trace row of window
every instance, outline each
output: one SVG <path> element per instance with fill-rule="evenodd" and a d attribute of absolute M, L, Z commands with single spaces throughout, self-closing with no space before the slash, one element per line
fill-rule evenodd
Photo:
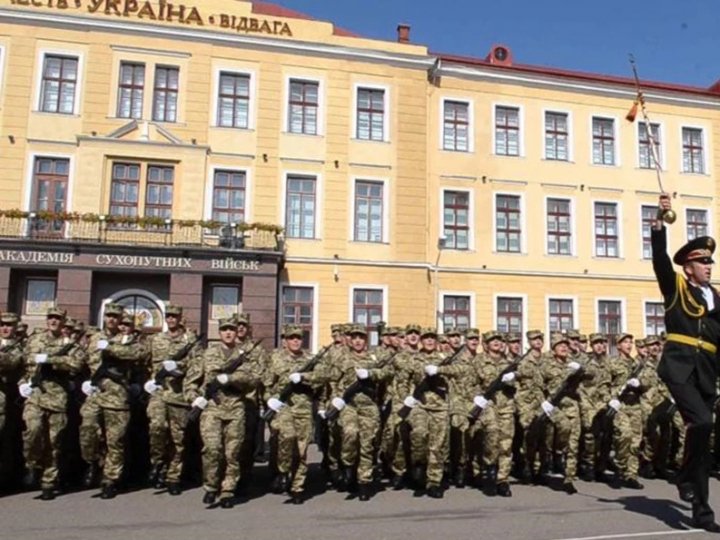
<path fill-rule="evenodd" d="M 39 109 L 45 112 L 70 114 L 75 113 L 79 58 L 49 54 L 44 56 Z M 220 71 L 218 81 L 215 126 L 245 129 L 250 128 L 251 74 Z M 287 121 L 285 128 L 290 133 L 319 135 L 320 82 L 310 80 L 290 79 L 288 88 Z M 355 107 L 355 137 L 360 140 L 387 141 L 388 106 L 385 88 L 357 87 Z M 120 118 L 143 119 L 146 88 L 146 67 L 145 63 L 121 62 L 118 83 L 116 116 Z M 443 100 L 442 149 L 467 153 L 473 149 L 472 102 L 456 100 Z M 152 120 L 163 122 L 176 122 L 178 118 L 178 97 L 180 89 L 180 67 L 155 64 L 152 89 Z M 520 156 L 522 136 L 521 108 L 497 105 L 494 111 L 494 153 L 505 156 Z M 544 158 L 550 160 L 571 161 L 571 134 L 569 113 L 546 110 L 544 120 Z M 617 125 L 614 118 L 592 116 L 592 164 L 618 165 Z M 662 165 L 664 135 L 659 124 L 651 124 L 649 134 L 646 123 L 640 122 L 638 126 L 638 163 L 640 168 L 655 168 L 655 159 Z M 705 173 L 704 138 L 702 128 L 682 127 L 682 172 Z"/>

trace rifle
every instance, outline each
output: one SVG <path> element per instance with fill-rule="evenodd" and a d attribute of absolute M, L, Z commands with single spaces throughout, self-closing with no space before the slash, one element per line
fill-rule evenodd
<path fill-rule="evenodd" d="M 43 380 L 48 376 L 48 371 L 52 368 L 48 362 L 37 366 L 35 371 L 30 380 L 30 386 L 34 388 L 40 388 L 42 393 L 44 391 L 42 384 Z M 64 345 L 57 351 L 48 355 L 48 359 L 52 357 L 60 357 L 65 356 L 78 344 L 84 333 L 81 333 L 74 339 Z"/>
<path fill-rule="evenodd" d="M 218 374 L 230 374 L 234 372 L 241 366 L 244 361 L 246 356 L 252 352 L 264 339 L 264 337 L 253 342 L 253 344 L 248 350 L 241 350 L 237 356 L 228 360 L 223 367 L 219 370 Z M 216 378 L 206 384 L 205 388 L 204 397 L 208 402 L 212 400 L 218 404 L 218 394 L 222 386 Z M 202 413 L 203 409 L 199 407 L 192 407 L 188 415 L 188 423 L 197 421 Z"/>
<path fill-rule="evenodd" d="M 411 397 L 418 402 L 424 403 L 425 399 L 424 395 L 431 387 L 433 377 L 426 375 L 416 387 Z M 464 345 L 451 355 L 442 360 L 438 367 L 448 365 L 452 363 L 468 346 Z M 398 412 L 399 417 L 403 419 L 403 420 L 407 418 L 413 408 L 404 404 Z"/>
<path fill-rule="evenodd" d="M 568 375 L 555 393 L 551 397 L 548 401 L 554 408 L 567 396 L 576 390 L 585 373 L 585 368 L 581 366 L 578 370 Z M 534 418 L 528 428 L 528 437 L 534 441 L 540 441 L 540 437 L 549 419 L 548 415 L 543 410 Z"/>
<path fill-rule="evenodd" d="M 516 371 L 520 364 L 532 351 L 530 348 L 525 354 L 515 360 L 499 373 L 495 379 L 490 384 L 487 389 L 482 395 L 488 401 L 492 400 L 494 397 L 505 385 L 502 379 L 505 375 Z M 478 405 L 474 405 L 468 416 L 472 423 L 478 420 L 484 409 L 479 407 Z"/>
<path fill-rule="evenodd" d="M 27 339 L 26 337 L 22 339 L 18 339 L 6 345 L 0 349 L 0 354 L 6 354 L 12 352 L 14 349 L 24 345 Z"/>
<path fill-rule="evenodd" d="M 345 403 L 350 403 L 358 393 L 360 393 L 368 389 L 369 380 L 364 380 L 357 379 L 347 387 L 343 393 L 341 399 Z M 340 409 L 331 404 L 329 408 L 326 411 L 325 418 L 328 422 L 335 420 L 340 413 Z M 394 358 L 399 354 L 400 350 L 397 350 L 372 369 L 382 369 L 391 363 Z"/>
<path fill-rule="evenodd" d="M 645 362 L 639 362 L 638 366 L 631 372 L 626 382 L 623 386 L 615 399 L 616 399 L 622 403 L 627 395 L 635 389 L 629 386 L 628 381 L 631 379 L 637 378 L 645 367 Z M 612 422 L 618 411 L 608 404 L 600 414 L 603 429 L 611 427 Z"/>
<path fill-rule="evenodd" d="M 206 334 L 201 334 L 192 341 L 187 343 L 174 354 L 166 359 L 172 361 L 177 362 L 181 360 L 199 343 L 204 340 Z M 156 375 L 154 379 L 157 386 L 162 386 L 167 378 L 174 378 L 183 377 L 183 372 L 176 370 L 168 371 L 163 366 Z"/>
<path fill-rule="evenodd" d="M 325 356 L 332 346 L 332 344 L 325 346 L 302 366 L 296 373 L 305 373 L 313 371 L 322 358 Z M 296 385 L 291 382 L 284 386 L 279 395 L 278 400 L 285 404 L 295 391 Z M 264 413 L 262 417 L 265 422 L 271 422 L 277 412 L 274 410 L 269 408 Z"/>

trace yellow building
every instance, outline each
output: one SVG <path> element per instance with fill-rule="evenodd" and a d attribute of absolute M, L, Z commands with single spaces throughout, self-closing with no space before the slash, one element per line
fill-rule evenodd
<path fill-rule="evenodd" d="M 643 216 L 650 216 L 659 192 L 642 127 L 623 119 L 636 94 L 632 81 L 516 65 L 508 48 L 494 48 L 486 60 L 436 55 L 409 40 L 409 26 L 399 25 L 397 42 L 371 40 L 266 2 L 206 0 L 181 4 L 158 0 L 0 0 L 0 167 L 0 308 L 17 310 L 29 321 L 39 321 L 46 306 L 57 302 L 75 316 L 96 324 L 107 301 L 122 301 L 148 329 L 160 328 L 166 302 L 183 304 L 189 324 L 213 335 L 219 317 L 239 309 L 251 314 L 257 335 L 274 338 L 281 322 L 304 324 L 312 347 L 329 339 L 329 323 L 340 321 L 470 325 L 515 330 L 579 327 L 584 331 L 657 331 L 662 312 L 643 234 Z M 720 91 L 649 83 L 646 89 L 668 190 L 673 192 L 680 219 L 671 229 L 671 246 L 678 247 L 690 235 L 709 233 L 716 205 L 714 138 L 717 134 Z"/>

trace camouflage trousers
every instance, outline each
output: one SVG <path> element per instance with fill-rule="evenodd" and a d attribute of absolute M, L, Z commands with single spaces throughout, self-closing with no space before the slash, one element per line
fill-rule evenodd
<path fill-rule="evenodd" d="M 662 417 L 664 406 L 657 406 L 645 418 L 643 441 L 641 449 L 641 456 L 643 460 L 654 465 L 659 468 L 664 468 L 668 466 L 674 466 L 679 467 L 684 452 L 685 436 L 685 426 L 680 413 L 676 411 L 670 419 Z M 678 436 L 678 446 L 676 454 L 670 455 L 673 448 L 674 433 Z"/>
<path fill-rule="evenodd" d="M 312 409 L 308 408 L 295 408 L 291 406 L 282 409 L 271 422 L 271 428 L 277 438 L 277 471 L 282 474 L 291 475 L 292 479 L 290 491 L 298 493 L 304 490 L 307 474 L 307 451 L 311 440 L 313 423 Z"/>
<path fill-rule="evenodd" d="M 516 407 L 516 413 L 517 423 L 519 430 L 518 436 L 520 440 L 519 449 L 519 455 L 527 467 L 533 470 L 536 464 L 528 462 L 528 455 L 531 453 L 529 437 L 529 428 L 533 420 L 540 410 L 540 403 L 531 399 L 519 399 L 520 396 L 516 395 L 515 403 Z"/>
<path fill-rule="evenodd" d="M 120 480 L 124 468 L 125 452 L 125 439 L 130 419 L 130 410 L 103 408 L 90 396 L 81 407 L 80 444 L 81 455 L 84 461 L 88 463 L 102 461 L 103 441 L 105 450 L 102 484 L 108 484 L 115 483 Z"/>
<path fill-rule="evenodd" d="M 445 410 L 429 410 L 417 405 L 409 415 L 408 419 L 411 429 L 410 434 L 412 459 L 413 465 L 427 464 L 426 474 L 428 487 L 441 485 L 444 470 L 444 466 L 447 458 L 447 440 L 449 428 L 449 412 Z"/>
<path fill-rule="evenodd" d="M 402 407 L 402 401 L 398 406 L 393 405 L 391 413 L 389 415 L 383 431 L 383 452 L 389 462 L 390 462 L 393 475 L 397 476 L 401 476 L 405 474 L 407 470 L 406 456 L 410 454 L 409 424 L 401 419 L 398 413 Z"/>
<path fill-rule="evenodd" d="M 581 454 L 579 458 L 580 463 L 590 471 L 594 471 L 602 463 L 607 456 L 600 456 L 600 452 L 603 450 L 600 446 L 602 441 L 598 441 L 596 436 L 597 430 L 596 431 L 597 422 L 602 420 L 597 416 L 606 409 L 606 404 L 601 401 L 596 402 L 584 401 L 580 404 L 581 420 Z"/>
<path fill-rule="evenodd" d="M 482 469 L 493 466 L 497 463 L 499 454 L 499 428 L 497 412 L 494 406 L 488 406 L 482 412 L 476 421 L 470 424 L 468 431 L 468 437 L 469 441 L 468 454 L 471 464 L 472 474 L 475 478 L 482 473 Z"/>
<path fill-rule="evenodd" d="M 167 465 L 166 481 L 172 483 L 179 483 L 181 479 L 185 444 L 185 430 L 189 408 L 167 403 L 158 395 L 153 395 L 148 402 L 147 413 L 149 424 L 150 459 L 152 466 Z"/>
<path fill-rule="evenodd" d="M 498 451 L 497 464 L 498 462 L 497 479 L 497 483 L 508 482 L 512 467 L 512 453 L 513 441 L 515 433 L 515 418 L 513 408 L 507 410 L 497 411 L 498 441 L 497 447 Z"/>
<path fill-rule="evenodd" d="M 576 403 L 575 406 L 557 407 L 546 427 L 545 434 L 545 448 L 556 455 L 565 455 L 565 482 L 574 482 L 577 478 L 578 455 L 581 426 L 579 407 Z M 544 460 L 547 464 L 547 454 Z"/>
<path fill-rule="evenodd" d="M 203 481 L 204 489 L 209 492 L 215 492 L 219 490 L 221 498 L 232 498 L 241 476 L 240 455 L 245 435 L 245 411 L 243 407 L 232 410 L 221 410 L 211 405 L 202 413 L 200 421 L 200 431 L 203 444 L 202 452 L 203 474 Z"/>
<path fill-rule="evenodd" d="M 0 436 L 1 436 L 5 425 L 6 419 L 6 396 L 4 392 L 0 389 Z"/>
<path fill-rule="evenodd" d="M 57 487 L 59 476 L 59 459 L 63 443 L 63 433 L 67 425 L 67 414 L 42 408 L 31 402 L 26 402 L 23 411 L 23 419 L 25 427 L 23 434 L 23 448 L 24 458 L 28 469 L 42 469 L 41 488 L 50 488 Z"/>
<path fill-rule="evenodd" d="M 380 427 L 380 419 L 378 407 L 374 404 L 360 406 L 348 405 L 341 411 L 338 421 L 341 431 L 341 449 L 340 456 L 343 467 L 348 468 L 353 468 L 357 466 L 357 478 L 359 483 L 363 484 L 370 483 L 373 477 L 373 471 L 376 435 Z"/>
<path fill-rule="evenodd" d="M 471 446 L 470 433 L 470 421 L 466 414 L 452 412 L 450 416 L 449 449 L 449 458 L 452 470 L 456 472 L 467 470 L 470 464 L 469 450 Z"/>
<path fill-rule="evenodd" d="M 643 433 L 643 415 L 640 405 L 624 405 L 614 417 L 613 432 L 613 441 L 615 448 L 615 462 L 623 479 L 637 479 L 639 466 L 639 456 Z"/>

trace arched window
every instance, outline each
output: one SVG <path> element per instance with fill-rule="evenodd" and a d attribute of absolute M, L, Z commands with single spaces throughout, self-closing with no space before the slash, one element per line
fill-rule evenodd
<path fill-rule="evenodd" d="M 116 303 L 122 305 L 126 311 L 134 315 L 136 329 L 143 331 L 145 333 L 154 333 L 163 331 L 164 327 L 164 303 L 153 294 L 147 291 L 136 289 L 130 290 L 120 291 L 104 301 L 101 309 L 100 318 L 101 322 L 105 307 L 109 303 Z"/>

